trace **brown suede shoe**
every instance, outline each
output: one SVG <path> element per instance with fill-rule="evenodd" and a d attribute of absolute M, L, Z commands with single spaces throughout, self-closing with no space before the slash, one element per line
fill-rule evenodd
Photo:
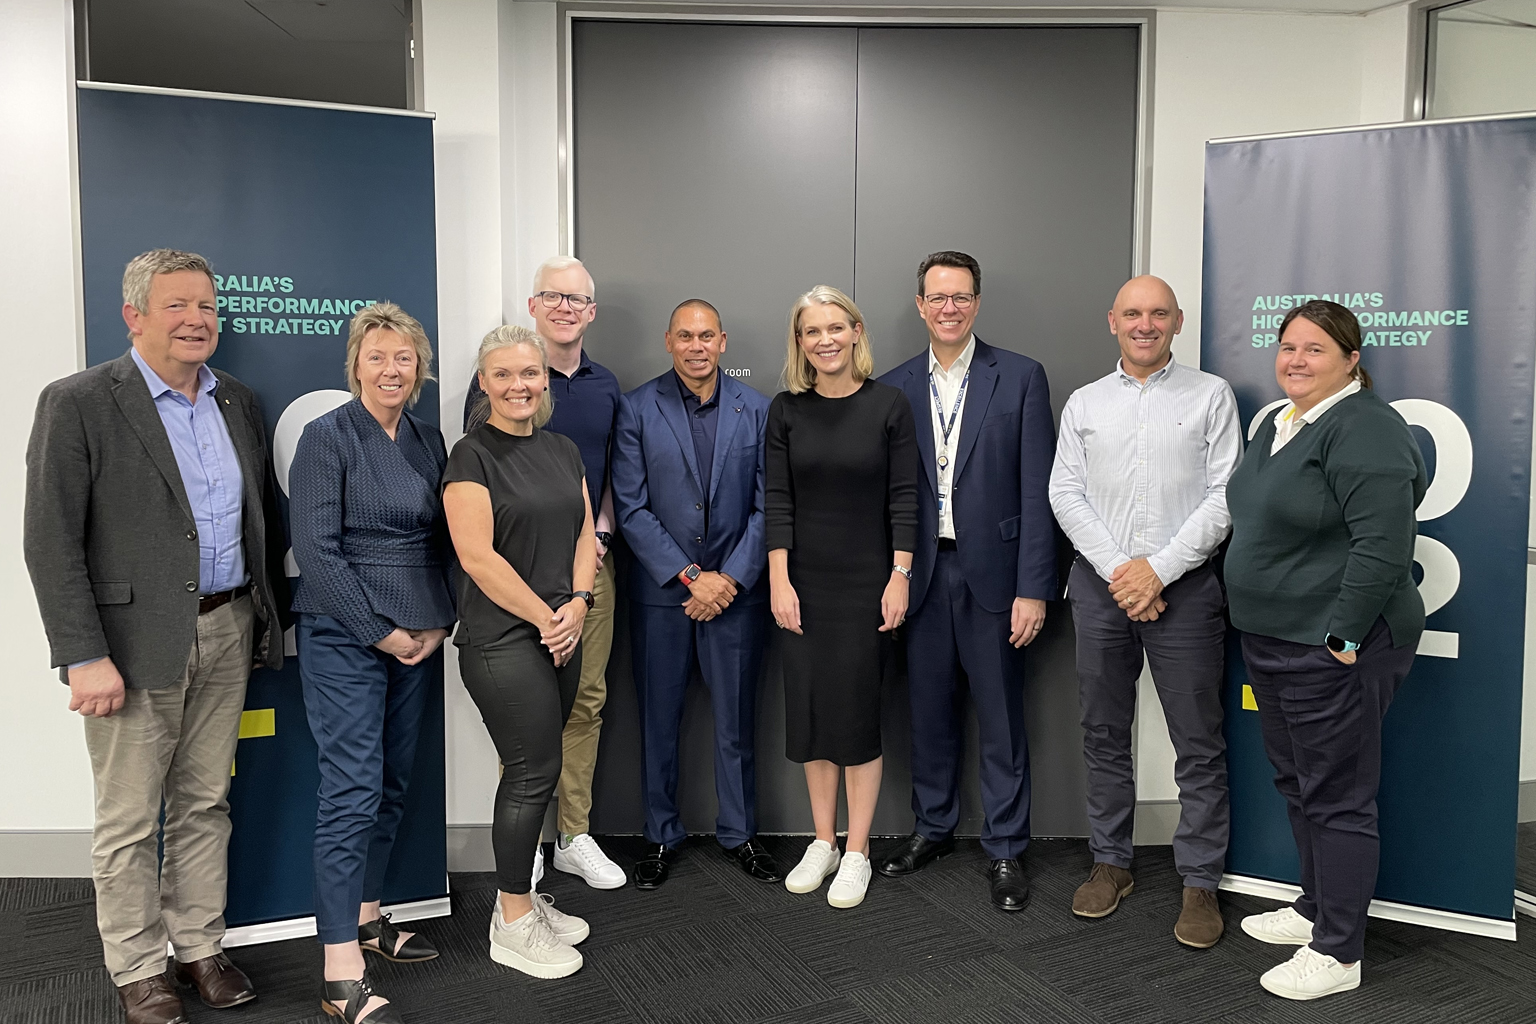
<path fill-rule="evenodd" d="M 1100 862 L 1096 862 L 1087 881 L 1076 890 L 1072 906 L 1073 913 L 1080 917 L 1097 919 L 1107 916 L 1117 909 L 1122 898 L 1130 894 L 1134 887 L 1133 875 L 1129 870 Z"/>
<path fill-rule="evenodd" d="M 206 1005 L 221 1009 L 240 1005 L 254 1000 L 256 996 L 253 985 L 245 974 L 233 964 L 225 953 L 221 953 L 186 964 L 176 961 L 175 976 L 178 983 L 185 987 L 195 986 Z"/>
<path fill-rule="evenodd" d="M 180 999 L 165 974 L 118 987 L 119 998 L 125 1012 L 127 1024 L 187 1024 L 189 1019 L 185 1013 Z"/>
<path fill-rule="evenodd" d="M 1182 911 L 1174 929 L 1175 939 L 1187 946 L 1200 949 L 1210 948 L 1219 941 L 1224 931 L 1224 922 L 1215 890 L 1186 886 L 1183 890 L 1183 900 Z"/>

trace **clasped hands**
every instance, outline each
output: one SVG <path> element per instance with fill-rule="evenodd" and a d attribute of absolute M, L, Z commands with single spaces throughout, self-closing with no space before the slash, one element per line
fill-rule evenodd
<path fill-rule="evenodd" d="M 403 664 L 413 666 L 423 661 L 435 652 L 447 636 L 449 631 L 445 629 L 408 630 L 396 627 L 382 639 L 374 644 L 376 648 L 387 654 L 394 656 Z"/>
<path fill-rule="evenodd" d="M 1161 596 L 1164 584 L 1145 558 L 1137 558 L 1122 564 L 1113 571 L 1108 588 L 1111 596 L 1132 620 L 1142 622 L 1155 621 L 1168 606 Z"/>
<path fill-rule="evenodd" d="M 690 597 L 683 604 L 683 610 L 690 619 L 701 622 L 709 621 L 725 611 L 738 594 L 738 585 L 730 576 L 718 571 L 700 572 L 689 588 Z"/>

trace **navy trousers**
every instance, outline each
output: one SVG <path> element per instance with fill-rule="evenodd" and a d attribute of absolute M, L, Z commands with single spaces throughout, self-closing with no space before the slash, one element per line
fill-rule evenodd
<path fill-rule="evenodd" d="M 1242 636 L 1243 655 L 1259 711 L 1265 750 L 1275 770 L 1275 786 L 1285 799 L 1299 856 L 1302 894 L 1293 909 L 1313 923 L 1312 949 L 1349 964 L 1362 959 L 1368 910 L 1375 888 L 1379 857 L 1377 794 L 1380 780 L 1382 719 L 1414 660 L 1416 645 L 1395 648 L 1385 619 L 1378 619 L 1363 641 L 1354 665 L 1344 665 L 1323 645 L 1312 646 L 1245 632 Z"/>
<path fill-rule="evenodd" d="M 370 646 L 362 645 L 336 618 L 300 612 L 296 628 L 296 644 L 307 717 L 318 748 L 320 781 L 314 843 L 314 883 L 318 939 L 324 944 L 356 941 L 360 903 L 381 900 L 384 880 L 414 766 L 422 716 L 432 680 L 440 679 L 442 649 L 418 665 L 408 666 Z"/>
<path fill-rule="evenodd" d="M 763 653 L 768 613 L 764 602 L 736 599 L 722 614 L 707 622 L 694 622 L 677 606 L 661 606 L 632 602 L 631 638 L 634 676 L 640 715 L 642 790 L 645 806 L 644 836 L 651 842 L 674 846 L 687 836 L 677 806 L 680 732 L 687 686 L 696 663 L 712 700 L 715 740 L 714 774 L 718 806 L 716 834 L 719 844 L 730 849 L 756 835 L 755 797 L 755 714 L 758 676 Z"/>
<path fill-rule="evenodd" d="M 964 581 L 957 552 L 940 549 L 923 605 L 906 620 L 908 671 L 912 715 L 911 766 L 916 832 L 935 841 L 953 835 L 958 823 L 964 693 L 957 676 L 961 668 L 966 675 L 979 726 L 980 784 L 985 819 L 980 845 L 990 859 L 1018 858 L 1030 840 L 1031 784 L 1027 736 L 1023 714 L 1024 652 L 1010 645 L 1011 612 L 995 613 L 980 607 Z"/>

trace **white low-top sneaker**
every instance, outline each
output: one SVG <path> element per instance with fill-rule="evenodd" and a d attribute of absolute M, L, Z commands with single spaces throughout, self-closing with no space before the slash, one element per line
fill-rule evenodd
<path fill-rule="evenodd" d="M 1313 924 L 1288 906 L 1276 911 L 1244 917 L 1240 924 L 1246 934 L 1266 943 L 1288 945 L 1307 945 L 1313 937 Z"/>
<path fill-rule="evenodd" d="M 554 897 L 546 893 L 539 893 L 535 890 L 531 892 L 534 910 L 543 914 L 551 929 L 561 941 L 568 945 L 575 946 L 590 936 L 590 926 L 585 919 L 558 910 L 554 905 Z M 494 915 L 490 933 L 493 942 L 497 919 Z"/>
<path fill-rule="evenodd" d="M 554 869 L 581 877 L 589 886 L 600 889 L 616 889 L 626 885 L 626 876 L 623 870 L 608 857 L 590 834 L 584 833 L 569 838 L 568 844 L 565 836 L 561 836 L 554 846 Z"/>
<path fill-rule="evenodd" d="M 821 840 L 815 840 L 809 844 L 799 864 L 786 876 L 785 885 L 789 892 L 802 894 L 816 891 L 827 877 L 837 872 L 842 858 L 837 846 Z"/>
<path fill-rule="evenodd" d="M 570 976 L 583 966 L 583 956 L 557 936 L 538 902 L 529 912 L 509 924 L 503 922 L 499 908 L 494 909 L 490 937 L 490 957 L 495 962 L 540 979 L 555 979 Z"/>
<path fill-rule="evenodd" d="M 864 900 L 872 875 L 872 868 L 867 857 L 857 851 L 843 854 L 840 866 L 828 892 L 828 903 L 834 908 L 851 908 L 857 906 Z"/>
<path fill-rule="evenodd" d="M 1346 967 L 1333 957 L 1318 952 L 1306 945 L 1297 950 L 1291 959 L 1265 972 L 1260 979 L 1261 987 L 1274 994 L 1291 1000 L 1311 1000 L 1358 988 L 1361 982 L 1362 962 Z"/>

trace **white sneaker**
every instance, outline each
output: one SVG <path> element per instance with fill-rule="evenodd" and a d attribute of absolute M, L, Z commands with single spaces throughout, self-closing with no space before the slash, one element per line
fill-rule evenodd
<path fill-rule="evenodd" d="M 553 896 L 533 890 L 531 894 L 534 910 L 543 914 L 551 929 L 559 939 L 567 945 L 574 946 L 588 938 L 590 934 L 590 926 L 585 919 L 555 909 Z M 491 937 L 494 942 L 495 924 L 497 918 L 493 916 Z"/>
<path fill-rule="evenodd" d="M 490 957 L 495 962 L 540 979 L 556 979 L 572 975 L 584 965 L 582 955 L 559 938 L 553 930 L 540 906 L 542 899 L 528 913 L 509 924 L 504 923 L 499 907 L 494 908 L 490 937 Z"/>
<path fill-rule="evenodd" d="M 1244 917 L 1241 922 L 1242 930 L 1252 937 L 1269 944 L 1298 945 L 1306 946 L 1312 940 L 1314 926 L 1292 908 L 1288 906 L 1276 911 Z"/>
<path fill-rule="evenodd" d="M 789 892 L 802 894 L 816 891 L 827 877 L 837 872 L 842 857 L 836 846 L 821 840 L 815 840 L 809 844 L 799 864 L 786 876 L 785 885 Z"/>
<path fill-rule="evenodd" d="M 868 885 L 872 877 L 872 869 L 868 858 L 858 852 L 848 852 L 842 856 L 841 864 L 828 892 L 828 903 L 834 908 L 851 908 L 860 904 L 865 897 Z"/>
<path fill-rule="evenodd" d="M 1311 1000 L 1358 988 L 1361 982 L 1362 964 L 1358 962 L 1347 968 L 1333 957 L 1318 952 L 1307 945 L 1301 947 L 1290 960 L 1267 971 L 1260 978 L 1261 987 L 1274 994 L 1291 1000 Z"/>
<path fill-rule="evenodd" d="M 554 846 L 554 869 L 580 876 L 589 886 L 600 889 L 616 889 L 624 886 L 627 880 L 624 871 L 607 856 L 590 834 L 585 833 L 568 838 L 563 834 Z"/>

